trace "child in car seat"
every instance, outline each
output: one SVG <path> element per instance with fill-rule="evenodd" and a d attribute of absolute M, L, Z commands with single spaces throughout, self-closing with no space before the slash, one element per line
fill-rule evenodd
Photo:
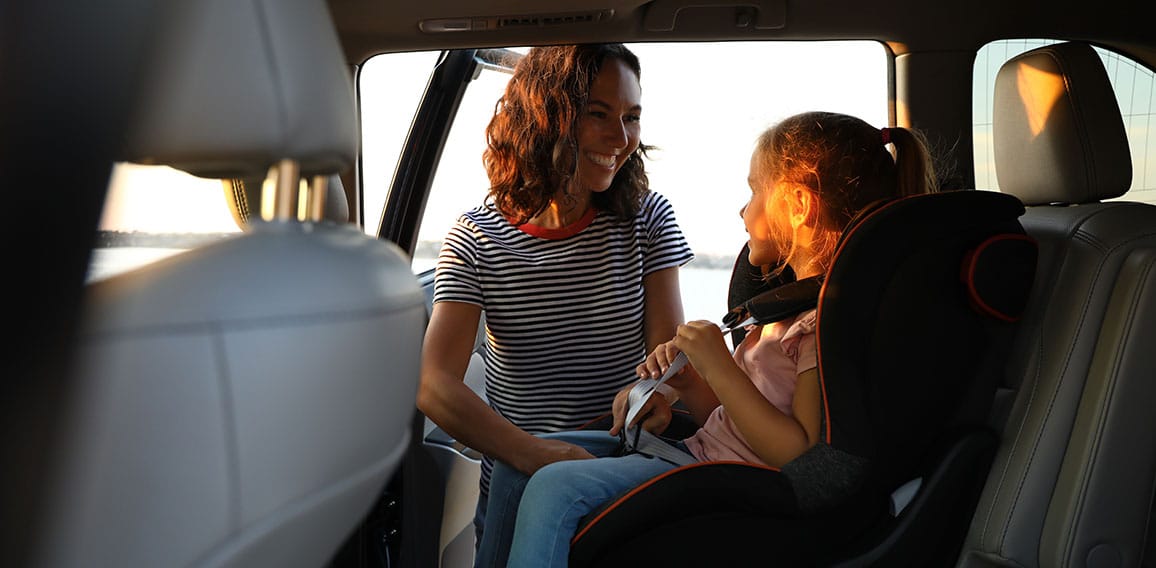
<path fill-rule="evenodd" d="M 926 143 L 917 131 L 901 128 L 878 129 L 855 117 L 827 112 L 808 112 L 787 118 L 758 137 L 748 179 L 752 195 L 740 212 L 749 236 L 749 261 L 753 266 L 788 265 L 799 279 L 827 274 L 844 227 L 856 213 L 877 200 L 929 192 L 936 184 Z M 815 337 L 816 311 L 811 310 L 778 322 L 751 328 L 731 355 L 719 326 L 703 320 L 680 325 L 674 338 L 653 350 L 637 370 L 641 379 L 659 377 L 681 351 L 691 363 L 669 381 L 700 428 L 678 446 L 699 461 L 736 461 L 782 467 L 814 447 L 820 439 L 821 412 Z M 566 566 L 571 541 L 581 519 L 600 505 L 677 466 L 672 463 L 637 453 L 623 456 L 555 462 L 540 469 L 529 478 L 499 463 L 492 481 L 489 514 L 503 524 L 516 517 L 511 543 L 483 539 L 482 547 L 498 566 Z M 666 397 L 652 396 L 635 419 L 648 431 L 659 433 L 669 424 L 671 415 Z M 614 423 L 609 432 L 571 432 L 552 436 L 601 436 L 611 441 L 624 427 L 630 389 L 620 391 L 613 404 Z M 822 482 L 812 494 L 824 494 Z"/>

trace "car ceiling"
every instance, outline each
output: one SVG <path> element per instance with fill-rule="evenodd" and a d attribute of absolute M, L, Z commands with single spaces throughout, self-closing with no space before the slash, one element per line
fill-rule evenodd
<path fill-rule="evenodd" d="M 1156 69 L 1156 32 L 1143 0 L 1106 0 L 1078 4 L 1015 0 L 653 0 L 648 2 L 639 0 L 425 0 L 418 2 L 394 0 L 328 0 L 350 63 L 357 63 L 378 52 L 606 41 L 640 42 L 659 41 L 790 40 L 872 39 L 888 42 L 897 54 L 913 51 L 973 51 L 987 42 L 999 39 L 1036 38 L 1083 40 L 1124 52 Z M 485 21 L 486 30 L 429 32 L 422 30 L 441 25 L 457 26 L 462 23 L 475 26 Z M 543 18 L 550 22 L 577 17 L 583 22 L 540 24 Z M 499 21 L 513 20 L 513 25 L 496 25 Z"/>

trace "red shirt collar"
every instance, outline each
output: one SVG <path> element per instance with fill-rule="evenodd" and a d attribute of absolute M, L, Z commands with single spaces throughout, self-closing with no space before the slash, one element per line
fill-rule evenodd
<path fill-rule="evenodd" d="M 553 240 L 568 238 L 580 232 L 591 224 L 597 213 L 596 207 L 589 207 L 584 215 L 574 222 L 562 228 L 554 229 L 544 227 L 530 223 L 527 223 L 517 226 L 518 229 L 530 235 L 541 238 Z"/>

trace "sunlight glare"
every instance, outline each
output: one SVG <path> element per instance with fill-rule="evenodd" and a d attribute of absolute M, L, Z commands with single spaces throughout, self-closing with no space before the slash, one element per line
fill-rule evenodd
<path fill-rule="evenodd" d="M 1024 105 L 1032 135 L 1037 137 L 1043 130 L 1054 106 L 1061 96 L 1064 90 L 1064 82 L 1058 74 L 1021 64 L 1017 69 L 1017 88 Z"/>

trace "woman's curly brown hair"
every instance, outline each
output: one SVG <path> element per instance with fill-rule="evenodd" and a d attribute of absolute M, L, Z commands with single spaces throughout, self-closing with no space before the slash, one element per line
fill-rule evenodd
<path fill-rule="evenodd" d="M 640 66 L 637 57 L 622 44 L 584 44 L 578 45 L 534 47 L 519 61 L 503 95 L 496 104 L 495 113 L 486 130 L 487 146 L 483 159 L 491 184 L 489 198 L 493 206 L 516 225 L 522 224 L 547 208 L 557 190 L 567 185 L 577 168 L 576 124 L 586 105 L 592 83 L 608 57 L 622 61 L 640 78 Z M 641 143 L 624 164 L 607 190 L 592 194 L 592 206 L 622 218 L 633 217 L 640 210 L 642 198 L 648 190 L 648 181 L 642 160 L 649 148 Z"/>

